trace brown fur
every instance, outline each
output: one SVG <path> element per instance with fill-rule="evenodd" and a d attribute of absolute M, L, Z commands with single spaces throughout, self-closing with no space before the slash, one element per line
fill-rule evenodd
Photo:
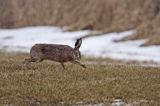
<path fill-rule="evenodd" d="M 64 62 L 70 62 L 76 64 L 78 64 L 84 68 L 86 68 L 86 66 L 80 63 L 78 60 L 80 60 L 81 56 L 81 54 L 79 50 L 80 47 L 82 42 L 82 39 L 81 38 L 77 40 L 75 44 L 75 48 L 73 48 L 67 45 L 49 44 L 36 44 L 33 46 L 32 47 L 30 51 L 30 57 L 29 59 L 25 59 L 24 64 L 25 65 L 26 65 L 32 62 L 42 62 L 44 60 L 48 60 L 55 61 L 61 63 L 62 66 L 65 70 Z"/>

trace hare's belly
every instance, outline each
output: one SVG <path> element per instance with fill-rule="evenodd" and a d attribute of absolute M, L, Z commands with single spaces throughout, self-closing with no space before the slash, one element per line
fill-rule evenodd
<path fill-rule="evenodd" d="M 68 53 L 69 52 L 59 51 L 50 52 L 52 51 L 43 53 L 43 58 L 49 60 L 51 60 L 59 62 L 63 62 L 72 61 L 73 59 L 73 53 L 71 51 Z"/>

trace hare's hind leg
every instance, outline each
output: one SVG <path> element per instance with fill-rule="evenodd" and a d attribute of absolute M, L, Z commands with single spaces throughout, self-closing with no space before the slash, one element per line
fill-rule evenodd
<path fill-rule="evenodd" d="M 76 61 L 71 61 L 71 63 L 77 64 L 83 67 L 83 68 L 87 68 L 86 67 L 85 65 L 80 63 L 81 62 L 74 60 Z"/>
<path fill-rule="evenodd" d="M 36 60 L 37 59 L 30 58 L 29 59 L 25 59 L 23 62 L 24 67 L 25 66 L 31 63 L 31 62 L 35 62 Z"/>
<path fill-rule="evenodd" d="M 25 59 L 23 62 L 24 67 L 25 66 L 31 63 L 32 62 L 42 62 L 44 60 L 40 58 L 41 59 L 28 58 L 30 59 Z"/>
<path fill-rule="evenodd" d="M 43 60 L 44 59 L 40 58 L 35 61 L 37 62 L 42 62 Z"/>
<path fill-rule="evenodd" d="M 61 64 L 63 68 L 63 70 L 65 70 L 65 66 L 64 63 L 61 62 Z"/>

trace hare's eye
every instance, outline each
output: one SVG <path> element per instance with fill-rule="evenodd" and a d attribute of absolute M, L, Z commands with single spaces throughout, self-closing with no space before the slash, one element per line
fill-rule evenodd
<path fill-rule="evenodd" d="M 79 57 L 79 52 L 76 52 L 75 55 L 77 57 Z"/>
<path fill-rule="evenodd" d="M 79 56 L 77 52 L 76 55 L 77 58 Z"/>

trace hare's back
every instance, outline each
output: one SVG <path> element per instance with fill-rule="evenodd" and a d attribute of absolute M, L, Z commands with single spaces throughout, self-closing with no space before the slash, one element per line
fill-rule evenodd
<path fill-rule="evenodd" d="M 31 49 L 31 54 L 34 54 L 35 55 L 35 53 L 37 53 L 36 55 L 41 58 L 46 59 L 58 61 L 63 61 L 68 59 L 72 59 L 74 52 L 73 48 L 67 45 L 63 45 L 51 44 L 35 44 Z M 34 56 L 36 57 L 38 57 L 36 56 Z"/>

